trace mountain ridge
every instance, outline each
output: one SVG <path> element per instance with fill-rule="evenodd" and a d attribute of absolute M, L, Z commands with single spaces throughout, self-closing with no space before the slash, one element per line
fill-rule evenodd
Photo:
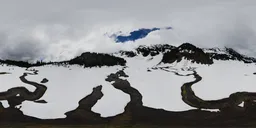
<path fill-rule="evenodd" d="M 125 57 L 134 57 L 140 55 L 144 57 L 148 57 L 149 56 L 153 57 L 163 53 L 163 58 L 160 62 L 167 63 L 172 63 L 176 61 L 179 62 L 183 59 L 187 59 L 197 63 L 204 64 L 208 64 L 210 65 L 214 63 L 213 60 L 220 60 L 224 61 L 231 60 L 241 61 L 245 63 L 256 63 L 256 58 L 243 55 L 234 50 L 235 49 L 225 47 L 224 49 L 216 48 L 200 48 L 190 43 L 184 43 L 177 47 L 167 44 L 158 44 L 149 46 L 141 45 L 136 48 L 132 51 L 123 51 L 123 50 L 113 53 L 108 53 L 110 54 L 105 53 L 87 52 L 82 53 L 81 55 L 69 60 L 57 62 L 46 62 L 38 61 L 35 63 L 31 63 L 23 61 L 7 60 L 0 60 L 0 64 L 4 64 L 28 68 L 31 67 L 35 67 L 47 65 L 62 65 L 62 66 L 75 64 L 86 67 L 108 66 L 112 66 L 116 65 L 125 66 L 126 62 Z"/>
<path fill-rule="evenodd" d="M 209 49 L 200 48 L 189 43 L 185 43 L 177 47 L 165 44 L 166 45 L 140 46 L 133 51 L 123 52 L 122 51 L 110 54 L 86 52 L 70 60 L 59 62 L 55 62 L 43 63 L 39 62 L 34 65 L 25 62 L 3 61 L 5 66 L 0 66 L 2 73 L 0 71 L 2 87 L 1 95 L 3 99 L 0 101 L 13 101 L 8 103 L 9 107 L 5 104 L 1 109 L 0 118 L 7 121 L 13 122 L 26 120 L 31 122 L 59 124 L 128 124 L 128 125 L 137 123 L 153 125 L 161 124 L 171 126 L 198 126 L 241 125 L 255 121 L 255 110 L 254 95 L 248 100 L 246 92 L 254 91 L 255 75 L 253 75 L 256 69 L 254 63 L 254 59 L 241 54 L 231 49 L 224 48 L 224 49 L 217 48 Z M 33 85 L 41 81 L 47 88 L 44 97 L 31 103 L 31 101 L 26 99 L 22 100 Z M 29 83 L 15 78 L 21 77 L 28 72 L 33 72 L 28 74 Z M 8 63 L 15 65 L 20 65 L 26 68 L 15 67 L 11 67 L 6 66 Z M 18 115 L 14 119 L 9 115 Z M 240 105 L 241 101 L 244 101 L 244 105 Z M 31 68 L 28 66 L 40 66 Z M 42 106 L 36 103 L 44 103 Z M 45 66 L 47 65 L 57 65 L 55 66 Z M 13 94 L 9 98 L 8 94 Z M 243 119 L 247 119 L 245 123 Z M 36 91 L 31 93 L 36 94 Z M 218 59 L 216 55 L 220 56 Z"/>

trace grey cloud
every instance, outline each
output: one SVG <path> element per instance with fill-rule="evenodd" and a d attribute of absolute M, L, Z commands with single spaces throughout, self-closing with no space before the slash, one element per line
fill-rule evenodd
<path fill-rule="evenodd" d="M 159 1 L 147 0 L 132 0 L 126 1 L 122 0 L 110 0 L 106 1 L 100 0 L 89 1 L 81 0 L 22 0 L 7 0 L 9 1 L 0 0 L 0 54 L 0 58 L 4 58 L 24 60 L 33 60 L 49 56 L 53 58 L 60 55 L 53 52 L 47 53 L 50 48 L 57 48 L 57 44 L 67 50 L 68 43 L 64 41 L 70 40 L 75 43 L 86 36 L 92 31 L 96 31 L 95 26 L 99 25 L 103 26 L 117 24 L 131 24 L 138 27 L 144 27 L 153 26 L 158 27 L 171 26 L 174 28 L 172 32 L 159 33 L 161 37 L 161 43 L 168 43 L 172 44 L 172 41 L 177 41 L 181 43 L 186 42 L 190 42 L 203 47 L 225 46 L 232 47 L 246 54 L 256 56 L 254 49 L 256 48 L 255 43 L 256 19 L 254 15 L 256 5 L 256 1 L 252 0 L 213 0 L 209 1 L 205 0 L 163 0 Z M 35 30 L 40 31 L 48 39 L 39 39 L 35 34 Z"/>
<path fill-rule="evenodd" d="M 246 24 L 237 24 L 237 25 L 233 27 L 233 31 L 229 31 L 229 34 L 227 34 L 224 40 L 224 43 L 225 41 L 227 47 L 230 47 L 235 49 L 242 53 L 249 55 L 254 56 L 256 55 L 255 53 L 256 39 L 256 34 L 255 30 Z"/>
<path fill-rule="evenodd" d="M 1 48 L 1 57 L 4 59 L 19 60 L 33 62 L 37 59 L 42 58 L 46 57 L 45 56 L 46 47 L 41 44 L 41 43 L 36 40 L 34 40 L 29 38 L 27 39 L 23 39 L 19 38 L 19 41 L 17 41 L 13 44 L 10 43 Z"/>

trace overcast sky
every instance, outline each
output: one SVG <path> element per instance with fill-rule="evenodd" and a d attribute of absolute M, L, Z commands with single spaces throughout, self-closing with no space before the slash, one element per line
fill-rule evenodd
<path fill-rule="evenodd" d="M 36 60 L 40 59 L 49 60 L 58 60 L 70 58 L 85 51 L 110 52 L 114 50 L 123 49 L 127 49 L 142 44 L 152 44 L 167 43 L 176 45 L 185 42 L 190 42 L 200 47 L 231 47 L 247 55 L 256 56 L 256 38 L 255 34 L 256 30 L 256 20 L 255 16 L 256 8 L 256 1 L 252 0 L 157 0 L 95 0 L 91 1 L 87 0 L 0 0 L 0 58 L 5 59 L 30 60 Z M 170 31 L 159 31 L 151 33 L 147 38 L 138 41 L 132 44 L 115 44 L 113 40 L 108 38 L 107 35 L 120 31 L 127 32 L 140 28 L 155 27 L 165 27 L 170 25 L 174 29 Z"/>

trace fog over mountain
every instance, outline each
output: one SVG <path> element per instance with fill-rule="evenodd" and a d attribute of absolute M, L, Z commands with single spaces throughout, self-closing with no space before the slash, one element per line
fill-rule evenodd
<path fill-rule="evenodd" d="M 109 127 L 122 125 L 130 127 L 136 126 L 140 127 L 157 126 L 179 127 L 194 126 L 217 126 L 255 126 L 256 112 L 256 65 L 256 35 L 256 19 L 254 15 L 256 8 L 256 2 L 252 0 L 178 0 L 162 0 L 158 1 L 148 0 L 132 0 L 126 1 L 110 0 L 106 1 L 100 0 L 89 1 L 83 0 L 0 0 L 0 121 L 0 127 L 9 123 L 16 126 L 33 124 L 44 127 L 52 125 L 75 125 L 79 126 L 92 124 Z"/>
<path fill-rule="evenodd" d="M 142 44 L 148 45 L 153 44 L 166 44 L 179 45 L 185 42 L 189 42 L 200 47 L 230 47 L 244 54 L 255 57 L 256 39 L 255 33 L 256 29 L 254 14 L 256 5 L 255 0 L 211 0 L 213 1 L 197 0 L 192 1 L 186 0 L 165 0 L 157 1 L 139 0 L 119 1 L 111 0 L 107 1 L 99 0 L 90 1 L 78 0 L 54 0 L 56 1 L 48 0 L 25 0 L 21 1 L 17 0 L 9 0 L 7 1 L 0 1 L 0 58 L 5 59 L 26 60 L 30 61 L 39 60 L 62 60 L 69 59 L 86 51 L 105 52 L 111 52 L 123 49 L 130 49 Z M 118 44 L 112 39 L 107 36 L 120 31 L 128 34 L 132 31 L 142 28 L 166 27 L 171 26 L 173 30 L 163 31 L 157 31 L 150 33 L 146 38 L 130 43 Z"/>

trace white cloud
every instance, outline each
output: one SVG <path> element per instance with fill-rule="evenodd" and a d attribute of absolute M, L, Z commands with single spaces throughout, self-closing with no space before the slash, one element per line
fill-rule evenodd
<path fill-rule="evenodd" d="M 203 47 L 228 46 L 238 50 L 246 54 L 256 56 L 255 32 L 256 28 L 254 15 L 256 3 L 254 0 L 245 0 L 241 1 L 235 0 L 213 0 L 209 1 L 203 0 L 196 0 L 192 1 L 188 0 L 163 0 L 159 1 L 139 0 L 121 1 L 111 0 L 107 1 L 99 0 L 90 1 L 78 0 L 53 0 L 25 0 L 21 1 L 17 0 L 12 0 L 6 1 L 0 0 L 0 49 L 1 53 L 0 58 L 6 58 L 24 60 L 46 59 L 47 60 L 60 60 L 70 58 L 84 51 L 95 51 L 108 52 L 122 48 L 126 48 L 133 47 L 140 44 L 160 43 L 179 44 L 185 42 L 189 42 Z M 167 26 L 173 26 L 173 31 L 165 31 L 153 32 L 145 39 L 136 42 L 137 44 L 116 44 L 110 39 L 103 35 L 109 33 L 114 33 L 120 30 L 127 32 L 137 28 L 146 27 L 164 27 Z"/>

